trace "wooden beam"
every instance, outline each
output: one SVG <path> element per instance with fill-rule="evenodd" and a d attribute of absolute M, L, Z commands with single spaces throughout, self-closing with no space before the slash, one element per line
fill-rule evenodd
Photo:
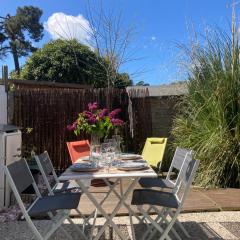
<path fill-rule="evenodd" d="M 63 83 L 53 82 L 41 81 L 25 80 L 21 80 L 9 79 L 8 82 L 10 83 L 22 85 L 29 85 L 36 86 L 47 87 L 64 88 L 81 89 L 88 89 L 93 87 L 94 86 L 88 85 L 75 84 L 69 83 Z"/>
<path fill-rule="evenodd" d="M 3 65 L 2 68 L 2 77 L 3 83 L 5 86 L 5 90 L 7 93 L 8 89 L 8 66 L 7 65 Z"/>

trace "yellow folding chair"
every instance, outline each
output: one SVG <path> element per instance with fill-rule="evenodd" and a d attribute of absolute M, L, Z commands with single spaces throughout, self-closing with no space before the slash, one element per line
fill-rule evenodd
<path fill-rule="evenodd" d="M 164 154 L 166 146 L 167 140 L 167 138 L 147 138 L 143 149 L 142 154 L 143 159 L 147 161 L 151 166 L 158 168 L 161 164 Z"/>

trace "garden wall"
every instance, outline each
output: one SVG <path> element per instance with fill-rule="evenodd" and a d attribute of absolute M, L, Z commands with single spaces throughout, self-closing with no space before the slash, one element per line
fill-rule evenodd
<path fill-rule="evenodd" d="M 177 105 L 181 100 L 182 96 L 169 96 L 167 97 L 150 97 L 151 110 L 152 126 L 152 133 L 153 137 L 160 137 L 158 136 L 165 137 L 170 137 L 171 135 L 171 131 L 173 123 L 173 120 L 176 115 L 177 110 Z"/>

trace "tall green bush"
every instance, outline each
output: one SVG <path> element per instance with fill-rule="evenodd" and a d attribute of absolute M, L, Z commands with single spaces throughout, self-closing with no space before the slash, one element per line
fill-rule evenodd
<path fill-rule="evenodd" d="M 87 46 L 80 43 L 76 40 L 67 40 L 57 39 L 49 42 L 35 52 L 28 58 L 21 71 L 20 78 L 26 80 L 44 81 L 66 83 L 73 83 L 87 85 L 91 85 L 98 88 L 105 87 L 108 85 L 107 80 L 107 73 L 104 66 L 108 64 L 108 63 L 105 59 L 100 57 L 92 50 Z M 117 73 L 115 82 L 110 85 L 112 86 L 121 88 L 132 85 L 131 79 L 127 73 Z M 12 78 L 17 77 L 14 73 L 10 74 Z"/>
<path fill-rule="evenodd" d="M 199 43 L 184 49 L 190 60 L 189 65 L 190 67 L 188 81 L 188 94 L 181 104 L 181 111 L 177 116 L 175 120 L 172 132 L 174 137 L 174 147 L 179 146 L 190 148 L 195 151 L 195 157 L 200 160 L 200 165 L 196 179 L 197 183 L 204 186 L 240 187 L 240 49 L 238 37 L 238 32 L 234 30 L 232 35 L 219 31 L 212 33 L 205 38 L 204 44 L 200 45 Z"/>

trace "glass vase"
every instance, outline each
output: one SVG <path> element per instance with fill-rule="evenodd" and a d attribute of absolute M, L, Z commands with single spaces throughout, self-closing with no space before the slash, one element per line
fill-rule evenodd
<path fill-rule="evenodd" d="M 96 134 L 92 133 L 91 136 L 90 146 L 91 145 L 100 145 L 100 137 Z"/>

